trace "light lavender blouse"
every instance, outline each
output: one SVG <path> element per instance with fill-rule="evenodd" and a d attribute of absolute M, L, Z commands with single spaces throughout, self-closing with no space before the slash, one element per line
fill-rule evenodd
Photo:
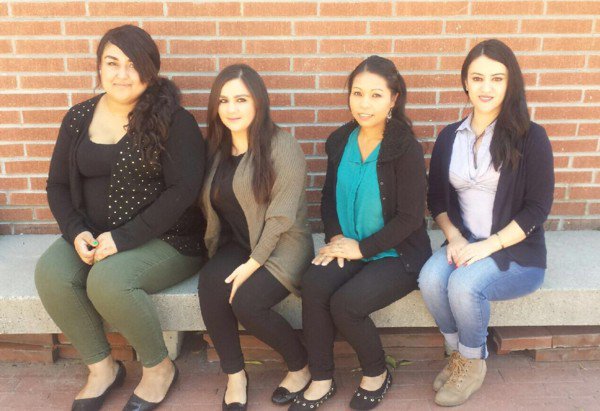
<path fill-rule="evenodd" d="M 473 150 L 477 134 L 471 128 L 472 113 L 458 128 L 456 138 L 454 142 L 450 164 L 449 177 L 450 183 L 457 192 L 462 218 L 465 226 L 477 239 L 484 239 L 491 235 L 492 218 L 493 206 L 500 173 L 494 169 L 490 151 L 490 146 L 495 125 L 495 121 L 485 129 L 480 146 L 477 153 L 477 167 L 476 169 Z"/>

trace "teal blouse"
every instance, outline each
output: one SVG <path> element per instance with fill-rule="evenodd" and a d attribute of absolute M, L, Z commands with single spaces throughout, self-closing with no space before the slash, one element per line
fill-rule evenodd
<path fill-rule="evenodd" d="M 357 127 L 350 135 L 338 168 L 336 191 L 336 206 L 338 219 L 344 236 L 359 241 L 365 239 L 383 228 L 384 224 L 377 173 L 377 161 L 380 149 L 380 143 L 371 153 L 363 163 L 358 143 L 358 135 L 361 127 Z M 365 261 L 371 261 L 387 257 L 398 257 L 396 250 L 392 248 L 369 258 L 362 259 Z"/>

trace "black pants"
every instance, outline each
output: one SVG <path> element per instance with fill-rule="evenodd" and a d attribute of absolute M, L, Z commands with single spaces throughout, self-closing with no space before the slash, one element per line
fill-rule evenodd
<path fill-rule="evenodd" d="M 399 258 L 384 258 L 366 263 L 359 260 L 346 262 L 341 269 L 335 260 L 326 266 L 312 265 L 302 278 L 302 308 L 303 329 L 308 351 L 309 366 L 313 380 L 326 380 L 333 378 L 333 346 L 336 327 L 356 352 L 365 376 L 378 376 L 385 370 L 385 356 L 377 330 L 369 315 L 403 297 L 417 288 L 417 274 L 406 272 Z"/>
<path fill-rule="evenodd" d="M 241 371 L 245 366 L 238 333 L 238 320 L 248 331 L 282 355 L 290 371 L 298 371 L 307 365 L 307 353 L 298 336 L 286 320 L 270 308 L 289 295 L 289 291 L 265 268 L 261 267 L 247 279 L 237 291 L 232 304 L 228 302 L 231 290 L 231 284 L 227 284 L 223 281 L 240 265 L 248 260 L 250 254 L 235 243 L 229 243 L 220 248 L 217 252 L 203 267 L 200 272 L 198 290 L 201 310 L 206 327 L 220 359 L 223 372 L 231 374 Z"/>

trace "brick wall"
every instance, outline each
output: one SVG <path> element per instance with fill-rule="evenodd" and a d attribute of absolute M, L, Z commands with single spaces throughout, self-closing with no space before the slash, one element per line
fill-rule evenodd
<path fill-rule="evenodd" d="M 211 82 L 218 71 L 233 62 L 247 62 L 263 74 L 271 94 L 275 119 L 299 139 L 309 162 L 308 191 L 313 222 L 318 230 L 318 205 L 325 169 L 324 140 L 335 127 L 349 119 L 343 88 L 345 77 L 365 56 L 376 53 L 394 59 L 409 87 L 408 110 L 428 157 L 436 135 L 445 124 L 459 120 L 469 107 L 460 87 L 459 72 L 464 55 L 480 40 L 494 36 L 508 43 L 516 52 L 525 75 L 532 118 L 547 128 L 554 148 L 557 183 L 555 203 L 549 225 L 553 229 L 600 228 L 600 1 L 373 1 L 230 2 L 133 1 L 128 2 L 3 0 L 0 4 L 0 234 L 56 232 L 56 226 L 48 209 L 44 190 L 49 161 L 59 123 L 68 107 L 93 95 L 95 83 L 93 56 L 98 39 L 108 28 L 125 23 L 138 24 L 152 34 L 162 51 L 164 72 L 183 89 L 185 106 L 193 112 L 201 125 L 205 123 L 205 108 Z"/>

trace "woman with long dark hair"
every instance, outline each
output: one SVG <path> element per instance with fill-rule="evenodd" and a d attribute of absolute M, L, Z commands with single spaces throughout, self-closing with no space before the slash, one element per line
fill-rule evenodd
<path fill-rule="evenodd" d="M 363 378 L 350 403 L 352 409 L 371 409 L 380 403 L 392 382 L 391 374 L 386 369 L 382 345 L 376 328 L 369 315 L 403 297 L 417 288 L 417 274 L 431 253 L 425 222 L 426 175 L 422 148 L 414 136 L 409 118 L 405 115 L 406 89 L 404 81 L 392 61 L 378 56 L 371 56 L 358 65 L 348 78 L 348 101 L 353 120 L 332 133 L 326 143 L 328 162 L 326 178 L 322 194 L 322 218 L 325 230 L 326 243 L 302 278 L 303 328 L 307 344 L 309 365 L 313 380 L 309 388 L 296 399 L 289 410 L 306 410 L 318 407 L 335 393 L 336 387 L 333 377 L 333 345 L 336 328 L 357 352 L 363 373 Z"/>
<path fill-rule="evenodd" d="M 87 382 L 74 401 L 72 410 L 98 410 L 111 390 L 123 383 L 125 372 L 123 364 L 113 359 L 103 328 L 103 319 L 123 334 L 139 355 L 143 366 L 142 378 L 126 406 L 125 410 L 147 410 L 155 408 L 165 397 L 178 374 L 175 366 L 168 357 L 158 317 L 149 295 L 175 284 L 196 273 L 204 260 L 205 250 L 202 240 L 204 219 L 195 204 L 204 174 L 205 153 L 203 140 L 194 117 L 179 105 L 179 90 L 171 81 L 159 75 L 160 59 L 158 48 L 148 33 L 138 27 L 127 25 L 109 30 L 102 38 L 97 48 L 97 70 L 100 83 L 105 92 L 71 108 L 63 120 L 51 161 L 47 189 L 49 205 L 63 235 L 39 259 L 35 274 L 36 286 L 45 309 L 78 350 L 90 371 Z"/>
<path fill-rule="evenodd" d="M 550 142 L 543 127 L 531 121 L 527 109 L 523 78 L 516 57 L 510 48 L 500 41 L 492 39 L 479 43 L 469 52 L 462 66 L 461 77 L 463 88 L 474 108 L 468 117 L 443 129 L 435 144 L 431 160 L 429 179 L 428 205 L 432 216 L 446 236 L 446 244 L 428 260 L 419 277 L 419 285 L 426 304 L 445 338 L 447 351 L 451 352 L 450 360 L 434 380 L 435 402 L 440 405 L 451 406 L 462 404 L 482 385 L 486 372 L 485 360 L 488 354 L 486 341 L 490 312 L 490 301 L 517 298 L 537 290 L 543 282 L 546 265 L 546 253 L 543 224 L 551 209 L 554 185 L 553 160 Z"/>
<path fill-rule="evenodd" d="M 221 361 L 221 368 L 229 377 L 222 405 L 223 410 L 244 410 L 247 405 L 248 376 L 245 371 L 238 331 L 238 321 L 250 332 L 281 354 L 287 364 L 289 372 L 271 397 L 276 404 L 289 403 L 310 381 L 305 350 L 298 336 L 286 320 L 270 308 L 292 293 L 297 293 L 300 275 L 307 268 L 314 253 L 312 239 L 307 222 L 307 208 L 305 194 L 306 164 L 304 155 L 296 140 L 278 127 L 271 119 L 269 97 L 263 81 L 257 72 L 247 65 L 239 64 L 227 67 L 217 76 L 210 93 L 208 108 L 208 139 L 209 167 L 201 198 L 207 221 L 205 240 L 209 260 L 201 270 L 198 287 L 201 310 L 206 327 Z"/>

